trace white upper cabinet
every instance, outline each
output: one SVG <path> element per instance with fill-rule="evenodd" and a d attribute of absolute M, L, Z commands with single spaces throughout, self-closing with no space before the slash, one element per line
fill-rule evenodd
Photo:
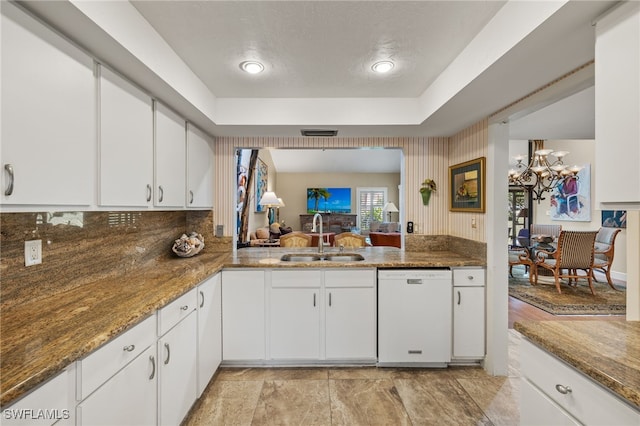
<path fill-rule="evenodd" d="M 186 206 L 192 208 L 211 208 L 213 204 L 213 148 L 212 143 L 206 135 L 189 123 L 187 127 L 187 195 Z"/>
<path fill-rule="evenodd" d="M 127 81 L 105 67 L 100 67 L 100 184 L 99 204 L 103 206 L 148 207 L 153 206 L 153 124 L 152 101 L 150 97 Z"/>
<path fill-rule="evenodd" d="M 93 204 L 95 174 L 95 90 L 92 59 L 74 46 L 11 3 L 3 1 L 1 5 L 1 88 L 1 179 L 0 204 L 5 205 L 63 205 L 86 206 Z"/>
<path fill-rule="evenodd" d="M 597 175 L 595 181 L 595 197 L 597 203 L 604 203 L 598 208 L 636 210 L 640 209 L 640 135 L 638 120 L 640 116 L 640 2 L 626 2 L 598 21 L 596 28 L 595 59 L 595 98 L 596 142 L 595 159 Z"/>
<path fill-rule="evenodd" d="M 158 208 L 179 208 L 185 206 L 185 197 L 186 177 L 185 173 L 186 155 L 186 134 L 185 121 L 168 108 L 156 101 L 154 105 L 155 141 L 155 170 L 154 205 Z"/>

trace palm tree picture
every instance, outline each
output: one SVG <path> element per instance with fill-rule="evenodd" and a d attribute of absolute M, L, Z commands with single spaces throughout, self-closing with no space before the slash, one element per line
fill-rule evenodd
<path fill-rule="evenodd" d="M 308 208 L 308 213 L 314 213 L 319 211 L 319 204 L 320 198 L 328 199 L 331 195 L 327 188 L 307 188 L 307 200 L 314 200 L 314 206 L 313 210 Z"/>

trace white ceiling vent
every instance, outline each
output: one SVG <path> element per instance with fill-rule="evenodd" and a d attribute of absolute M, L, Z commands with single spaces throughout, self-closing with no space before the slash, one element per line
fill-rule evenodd
<path fill-rule="evenodd" d="M 312 137 L 333 137 L 337 136 L 338 130 L 324 129 L 301 129 L 301 133 L 303 136 Z"/>

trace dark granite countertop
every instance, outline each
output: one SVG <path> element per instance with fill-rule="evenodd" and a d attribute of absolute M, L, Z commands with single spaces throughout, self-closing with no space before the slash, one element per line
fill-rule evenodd
<path fill-rule="evenodd" d="M 522 321 L 514 323 L 514 328 L 535 344 L 564 361 L 576 369 L 629 402 L 640 410 L 640 321 L 605 321 L 589 320 L 587 321 Z"/>
<path fill-rule="evenodd" d="M 0 354 L 0 404 L 4 407 L 61 371 L 73 362 L 82 358 L 108 341 L 139 322 L 223 268 L 247 267 L 274 268 L 335 267 L 430 267 L 485 266 L 483 259 L 471 259 L 449 251 L 407 252 L 394 248 L 369 247 L 364 249 L 350 250 L 363 254 L 366 260 L 359 262 L 315 262 L 311 263 L 283 262 L 278 259 L 282 254 L 316 249 L 297 249 L 271 248 L 238 250 L 237 254 L 206 251 L 192 258 L 167 257 L 150 262 L 122 277 L 99 280 L 55 296 L 10 306 L 2 311 Z"/>

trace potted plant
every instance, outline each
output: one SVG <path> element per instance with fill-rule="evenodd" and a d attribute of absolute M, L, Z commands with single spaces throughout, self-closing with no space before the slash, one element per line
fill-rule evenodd
<path fill-rule="evenodd" d="M 430 197 L 432 192 L 436 191 L 436 182 L 431 179 L 425 179 L 422 183 L 421 185 L 420 192 L 422 196 L 423 204 L 425 206 L 429 204 Z"/>

